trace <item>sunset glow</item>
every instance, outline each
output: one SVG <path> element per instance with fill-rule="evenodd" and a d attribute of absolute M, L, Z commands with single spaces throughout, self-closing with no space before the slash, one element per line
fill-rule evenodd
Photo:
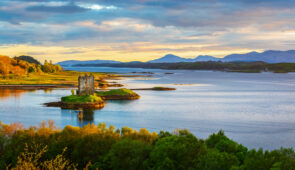
<path fill-rule="evenodd" d="M 49 59 L 55 62 L 66 60 L 93 60 L 97 59 L 127 61 L 146 61 L 158 58 L 170 53 L 187 58 L 193 58 L 199 55 L 212 55 L 219 58 L 234 53 L 245 53 L 253 51 L 261 52 L 265 50 L 288 50 L 294 48 L 295 30 L 295 2 L 290 0 L 284 1 L 271 1 L 267 0 L 253 1 L 238 0 L 233 2 L 225 0 L 215 1 L 171 1 L 165 0 L 157 1 L 153 0 L 103 1 L 99 0 L 85 1 L 78 0 L 72 1 L 45 0 L 47 1 L 5 0 L 0 2 L 0 54 L 9 56 L 28 55 L 34 56 L 39 60 Z"/>

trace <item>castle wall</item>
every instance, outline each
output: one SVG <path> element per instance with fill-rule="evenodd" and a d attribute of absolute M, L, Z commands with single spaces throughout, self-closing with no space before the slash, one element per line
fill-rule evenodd
<path fill-rule="evenodd" d="M 94 84 L 94 77 L 91 73 L 88 77 L 88 75 L 83 76 L 79 76 L 78 81 L 78 89 L 77 94 L 80 95 L 93 95 L 95 91 Z"/>

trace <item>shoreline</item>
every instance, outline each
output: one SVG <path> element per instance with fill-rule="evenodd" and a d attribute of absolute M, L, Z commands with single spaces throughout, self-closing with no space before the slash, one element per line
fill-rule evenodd
<path fill-rule="evenodd" d="M 45 89 L 60 88 L 74 88 L 77 86 L 75 85 L 47 85 L 37 84 L 39 85 L 35 84 L 37 85 L 0 85 L 0 89 L 19 89 L 32 90 Z"/>
<path fill-rule="evenodd" d="M 122 84 L 111 82 L 105 81 L 108 80 L 119 80 L 122 78 L 148 77 L 153 77 L 149 75 L 131 75 L 113 74 L 96 72 L 92 72 L 76 71 L 67 70 L 65 71 L 53 74 L 46 74 L 43 76 L 32 74 L 30 76 L 26 77 L 24 76 L 18 79 L 1 79 L 0 77 L 0 89 L 21 89 L 30 90 L 47 89 L 70 88 L 76 88 L 78 87 L 77 80 L 78 76 L 80 75 L 92 73 L 95 77 L 95 87 L 97 88 L 101 88 L 101 86 L 114 87 L 121 87 L 125 86 Z"/>

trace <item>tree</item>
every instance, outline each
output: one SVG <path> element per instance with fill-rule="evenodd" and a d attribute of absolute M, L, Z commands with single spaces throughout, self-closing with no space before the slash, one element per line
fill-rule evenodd
<path fill-rule="evenodd" d="M 129 139 L 125 139 L 121 141 L 120 141 L 113 145 L 109 153 L 106 157 L 104 161 L 104 167 L 106 167 L 102 169 L 124 169 L 129 170 L 146 169 L 146 162 L 152 149 L 152 145 L 148 144 L 142 142 Z"/>
<path fill-rule="evenodd" d="M 181 131 L 178 135 L 169 136 L 161 138 L 156 142 L 155 146 L 150 155 L 150 166 L 152 166 L 156 169 L 190 169 L 196 167 L 198 163 L 198 160 L 202 154 L 204 154 L 206 149 L 204 144 L 191 134 L 185 131 Z"/>

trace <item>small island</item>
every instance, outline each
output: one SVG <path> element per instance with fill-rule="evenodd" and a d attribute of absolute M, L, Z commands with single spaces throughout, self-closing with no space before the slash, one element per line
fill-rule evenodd
<path fill-rule="evenodd" d="M 97 96 L 101 97 L 104 100 L 131 100 L 138 99 L 141 97 L 130 89 L 123 88 L 121 89 L 114 89 L 107 91 L 97 91 L 95 92 Z"/>
<path fill-rule="evenodd" d="M 63 97 L 62 96 L 61 101 L 57 102 L 45 103 L 46 106 L 51 107 L 60 107 L 63 109 L 79 109 L 81 108 L 86 109 L 84 108 L 91 109 L 98 109 L 104 107 L 104 102 L 101 97 L 97 96 L 94 92 L 95 92 L 94 83 L 94 77 L 91 73 L 89 76 L 86 73 L 85 76 L 79 76 L 78 81 L 78 88 L 77 93 L 76 95 L 74 90 L 72 90 L 72 95 Z"/>
<path fill-rule="evenodd" d="M 75 95 L 66 96 L 61 98 L 61 101 L 57 102 L 45 103 L 46 106 L 51 107 L 60 107 L 63 109 L 78 109 L 82 108 L 87 109 L 99 109 L 104 107 L 104 102 L 101 98 L 94 94 L 95 95 L 87 95 L 83 96 Z"/>
<path fill-rule="evenodd" d="M 133 90 L 145 90 L 160 91 L 169 91 L 176 90 L 176 88 L 162 87 L 155 87 L 151 88 L 144 88 L 130 89 Z"/>
<path fill-rule="evenodd" d="M 130 100 L 139 99 L 140 97 L 139 95 L 132 91 L 133 90 L 122 88 L 124 89 L 115 89 L 107 91 L 95 91 L 94 84 L 94 77 L 91 73 L 88 77 L 87 73 L 85 76 L 79 76 L 78 81 L 78 89 L 76 93 L 78 93 L 76 95 L 74 90 L 72 90 L 72 95 L 68 96 L 61 97 L 61 101 L 57 102 L 53 102 L 43 104 L 49 107 L 60 107 L 63 109 L 99 109 L 104 107 L 105 105 L 104 100 Z"/>

